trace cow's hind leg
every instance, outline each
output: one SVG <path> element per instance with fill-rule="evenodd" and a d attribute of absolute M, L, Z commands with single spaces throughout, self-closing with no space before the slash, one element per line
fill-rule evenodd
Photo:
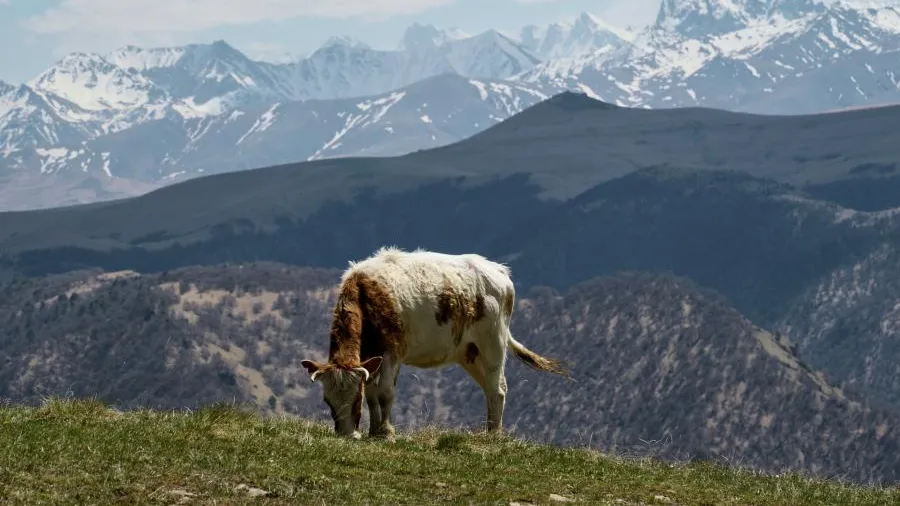
<path fill-rule="evenodd" d="M 487 431 L 492 432 L 502 430 L 502 422 L 505 405 L 505 400 L 507 389 L 507 385 L 505 377 L 505 360 L 501 359 L 499 363 L 486 366 L 485 385 L 485 393 L 487 405 Z"/>
<path fill-rule="evenodd" d="M 485 395 L 487 416 L 486 425 L 487 431 L 492 432 L 502 429 L 502 423 L 507 387 L 505 376 L 505 350 L 489 340 L 480 347 L 475 343 L 471 342 L 466 345 L 460 364 L 481 387 Z"/>

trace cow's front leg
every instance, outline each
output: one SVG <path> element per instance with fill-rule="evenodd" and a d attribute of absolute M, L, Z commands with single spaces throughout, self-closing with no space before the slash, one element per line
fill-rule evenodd
<path fill-rule="evenodd" d="M 391 411 L 395 396 L 393 383 L 391 386 L 385 389 L 379 397 L 379 401 L 382 413 L 382 419 L 380 427 L 374 436 L 384 437 L 392 441 L 395 439 L 395 429 L 390 420 Z"/>
<path fill-rule="evenodd" d="M 365 394 L 369 415 L 369 430 L 370 436 L 375 435 L 376 430 L 382 425 L 383 421 L 381 406 L 379 399 L 379 391 L 376 389 L 374 384 L 366 387 Z"/>
<path fill-rule="evenodd" d="M 370 436 L 377 437 L 384 437 L 390 440 L 394 440 L 395 430 L 390 421 L 392 407 L 395 397 L 395 387 L 399 370 L 399 364 L 395 364 L 390 356 L 386 354 L 377 378 L 365 389 L 370 412 Z M 377 417 L 371 414 L 377 412 Z"/>

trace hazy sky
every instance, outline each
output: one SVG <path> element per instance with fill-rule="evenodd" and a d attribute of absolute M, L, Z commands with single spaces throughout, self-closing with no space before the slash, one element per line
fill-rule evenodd
<path fill-rule="evenodd" d="M 304 54 L 313 51 L 331 35 L 348 35 L 379 48 L 394 48 L 408 25 L 414 22 L 434 24 L 441 27 L 456 27 L 473 34 L 491 28 L 514 31 L 527 24 L 542 24 L 572 17 L 586 10 L 616 25 L 643 25 L 654 20 L 660 0 L 179 0 L 0 0 L 0 79 L 15 84 L 31 79 L 62 56 L 73 51 L 108 51 L 127 44 L 146 46 L 170 45 L 223 39 L 252 57 L 266 57 L 273 54 Z"/>

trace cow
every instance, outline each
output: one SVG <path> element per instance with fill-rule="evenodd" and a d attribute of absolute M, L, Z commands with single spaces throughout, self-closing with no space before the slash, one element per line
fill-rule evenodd
<path fill-rule="evenodd" d="M 411 252 L 392 247 L 382 247 L 366 260 L 351 262 L 342 275 L 336 303 L 333 310 L 327 364 L 305 359 L 301 363 L 313 381 L 322 384 L 324 400 L 330 409 L 337 435 L 360 439 L 359 425 L 364 397 L 370 414 L 369 436 L 395 439 L 395 431 L 390 419 L 400 365 L 434 369 L 458 363 L 484 391 L 487 411 L 486 431 L 501 431 L 507 388 L 505 373 L 506 350 L 510 349 L 517 358 L 533 368 L 569 377 L 561 361 L 539 356 L 512 337 L 509 326 L 515 302 L 515 291 L 509 267 L 476 254 L 453 255 L 418 249 Z"/>

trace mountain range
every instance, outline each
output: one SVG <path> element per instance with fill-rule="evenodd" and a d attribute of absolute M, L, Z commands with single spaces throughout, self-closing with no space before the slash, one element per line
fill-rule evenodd
<path fill-rule="evenodd" d="M 900 96 L 900 72 L 897 55 L 900 48 L 900 8 L 894 0 L 840 0 L 827 5 L 809 0 L 664 0 L 654 23 L 641 30 L 618 29 L 587 13 L 567 23 L 525 27 L 516 35 L 492 30 L 475 35 L 418 24 L 409 27 L 395 50 L 375 49 L 347 37 L 334 37 L 307 57 L 284 63 L 254 61 L 223 41 L 168 48 L 125 47 L 107 54 L 72 53 L 23 85 L 0 84 L 0 209 L 29 209 L 103 200 L 136 194 L 196 176 L 327 157 L 402 154 L 462 140 L 546 98 L 566 90 L 581 92 L 609 103 L 638 108 L 706 107 L 760 113 L 799 114 L 893 102 Z"/>

